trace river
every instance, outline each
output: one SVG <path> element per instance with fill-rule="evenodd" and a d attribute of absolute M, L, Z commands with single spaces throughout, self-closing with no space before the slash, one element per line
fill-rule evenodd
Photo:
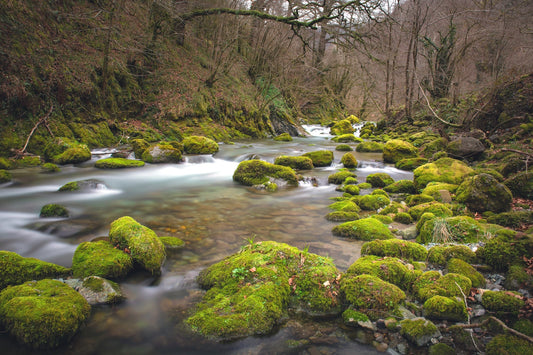
<path fill-rule="evenodd" d="M 229 343 L 216 343 L 181 335 L 179 324 L 201 293 L 194 279 L 200 270 L 235 252 L 250 239 L 284 242 L 299 248 L 309 247 L 310 252 L 331 257 L 342 272 L 360 256 L 361 242 L 334 237 L 330 231 L 336 224 L 325 220 L 331 197 L 340 196 L 333 185 L 327 185 L 327 177 L 342 167 L 340 159 L 344 152 L 337 152 L 328 131 L 318 126 L 305 126 L 311 136 L 294 138 L 292 142 L 279 142 L 269 139 L 221 144 L 219 152 L 213 156 L 186 156 L 183 164 L 147 165 L 141 168 L 118 170 L 102 170 L 94 168 L 94 161 L 109 156 L 110 150 L 93 151 L 93 160 L 76 166 L 66 166 L 57 174 L 42 173 L 39 168 L 12 170 L 13 182 L 0 186 L 0 250 L 14 251 L 25 257 L 34 257 L 69 267 L 77 244 L 108 234 L 110 222 L 122 216 L 129 215 L 161 236 L 177 236 L 187 243 L 182 250 L 168 255 L 161 277 L 156 278 L 138 272 L 120 283 L 128 299 L 122 305 L 93 307 L 89 321 L 68 346 L 55 350 L 53 354 L 202 354 L 206 353 L 233 354 L 279 353 L 285 351 L 291 340 L 317 339 L 298 349 L 310 353 L 314 350 L 332 353 L 376 353 L 373 347 L 353 340 L 354 336 L 340 327 L 334 320 L 319 323 L 307 320 L 291 320 L 272 335 L 264 337 L 252 337 Z M 283 188 L 274 193 L 266 193 L 233 183 L 232 176 L 239 162 L 254 157 L 271 162 L 279 155 L 297 155 L 320 149 L 335 151 L 334 165 L 303 172 L 304 176 L 317 177 L 319 184 L 301 183 L 299 187 Z M 381 163 L 381 153 L 354 153 L 359 163 L 357 171 L 358 181 L 363 182 L 368 174 L 387 171 L 395 180 L 412 178 L 412 174 Z M 101 189 L 87 193 L 60 193 L 57 189 L 68 181 L 98 179 L 104 183 Z M 66 219 L 39 219 L 40 208 L 47 203 L 57 203 L 66 206 L 72 216 Z M 3 354 L 32 354 L 36 353 L 17 345 L 5 334 L 0 334 L 0 347 Z"/>

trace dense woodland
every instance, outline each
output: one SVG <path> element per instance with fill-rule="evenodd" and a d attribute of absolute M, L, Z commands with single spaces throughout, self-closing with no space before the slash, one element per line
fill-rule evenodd
<path fill-rule="evenodd" d="M 515 123 L 528 123 L 523 113 L 531 109 L 531 80 L 520 76 L 530 74 L 533 64 L 532 4 L 528 1 L 420 0 L 398 1 L 280 1 L 202 1 L 168 0 L 146 1 L 96 0 L 92 1 L 6 1 L 0 4 L 1 77 L 0 94 L 2 134 L 0 150 L 5 157 L 22 150 L 32 129 L 37 126 L 24 152 L 39 154 L 52 135 L 70 137 L 93 146 L 110 146 L 129 136 L 140 136 L 149 140 L 178 139 L 196 132 L 221 140 L 243 137 L 258 137 L 286 132 L 298 134 L 294 126 L 304 121 L 317 120 L 324 123 L 353 114 L 369 120 L 391 122 L 406 119 L 411 123 L 425 117 L 469 129 L 473 121 L 498 123 L 502 112 L 508 110 L 503 119 L 519 119 Z M 526 93 L 520 97 L 507 97 L 497 90 L 527 80 Z M 502 101 L 518 100 L 518 110 L 494 106 L 494 95 L 503 95 Z"/>

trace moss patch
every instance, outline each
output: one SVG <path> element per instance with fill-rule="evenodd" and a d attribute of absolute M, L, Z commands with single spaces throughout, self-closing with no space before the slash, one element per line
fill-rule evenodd
<path fill-rule="evenodd" d="M 386 196 L 379 194 L 372 194 L 370 195 L 364 195 L 359 198 L 357 202 L 360 208 L 364 210 L 370 211 L 374 211 L 389 205 L 391 200 Z"/>
<path fill-rule="evenodd" d="M 312 160 L 310 158 L 302 156 L 280 156 L 275 159 L 274 164 L 279 165 L 291 167 L 292 169 L 299 170 L 309 170 L 314 168 Z"/>
<path fill-rule="evenodd" d="M 430 321 L 426 319 L 422 318 L 417 318 L 413 319 L 405 319 L 400 322 L 401 329 L 399 333 L 411 342 L 419 346 L 422 346 L 428 343 L 432 338 L 440 335 L 440 333 L 435 325 Z"/>
<path fill-rule="evenodd" d="M 159 163 L 178 163 L 182 161 L 182 152 L 176 148 L 172 145 L 167 143 L 161 143 L 150 146 L 144 150 L 141 157 L 143 161 L 154 164 Z"/>
<path fill-rule="evenodd" d="M 459 185 L 465 177 L 474 173 L 474 170 L 461 161 L 450 158 L 442 158 L 430 163 L 426 164 L 419 167 L 414 170 L 414 180 L 415 184 L 418 188 L 422 188 L 431 182 L 441 182 Z"/>
<path fill-rule="evenodd" d="M 384 162 L 389 163 L 395 163 L 403 159 L 410 158 L 416 158 L 418 155 L 418 149 L 410 143 L 408 142 L 397 139 L 393 139 L 386 143 L 383 149 L 383 158 Z"/>
<path fill-rule="evenodd" d="M 362 240 L 387 239 L 395 238 L 386 225 L 374 218 L 365 218 L 359 220 L 346 222 L 334 227 L 332 231 L 334 235 Z"/>
<path fill-rule="evenodd" d="M 467 178 L 465 180 L 458 188 L 456 198 L 457 202 L 465 204 L 471 211 L 478 212 L 492 211 L 498 213 L 508 211 L 511 207 L 513 196 L 510 190 L 491 175 L 487 174 L 480 174 L 475 176 Z"/>
<path fill-rule="evenodd" d="M 432 297 L 425 301 L 423 306 L 424 312 L 424 316 L 432 319 L 447 320 L 455 321 L 459 322 L 468 320 L 468 314 L 464 302 L 459 299 L 447 297 L 439 296 L 438 295 Z"/>
<path fill-rule="evenodd" d="M 458 217 L 438 218 L 430 219 L 421 227 L 419 235 L 417 237 L 417 241 L 424 244 L 429 242 L 440 243 L 448 243 L 452 242 L 461 243 L 471 243 L 486 239 L 486 228 L 471 217 L 463 216 L 456 216 Z"/>
<path fill-rule="evenodd" d="M 463 293 L 468 295 L 472 286 L 471 280 L 462 275 L 451 273 L 442 276 L 436 271 L 427 271 L 417 278 L 413 285 L 413 292 L 419 300 L 424 301 L 436 295 L 448 297 L 462 297 Z"/>
<path fill-rule="evenodd" d="M 394 284 L 403 289 L 409 289 L 411 283 L 414 279 L 414 273 L 408 268 L 404 262 L 397 258 L 391 257 L 382 257 L 371 255 L 360 258 L 349 267 L 346 272 L 346 275 L 362 275 L 364 274 L 376 276 L 383 280 Z"/>
<path fill-rule="evenodd" d="M 356 147 L 356 151 L 359 152 L 383 152 L 383 148 L 384 146 L 382 143 L 370 141 L 360 142 Z"/>
<path fill-rule="evenodd" d="M 393 193 L 402 193 L 415 194 L 417 191 L 414 184 L 411 180 L 399 180 L 388 185 L 383 188 L 386 192 Z"/>
<path fill-rule="evenodd" d="M 519 338 L 511 335 L 503 334 L 499 334 L 492 339 L 487 345 L 485 349 L 487 355 L 499 355 L 503 354 L 510 355 L 523 355 L 531 353 L 531 343 L 524 339 Z"/>
<path fill-rule="evenodd" d="M 133 260 L 131 256 L 122 250 L 115 248 L 107 241 L 97 241 L 93 242 L 85 242 L 80 244 L 75 251 L 73 258 L 72 267 L 73 275 L 78 278 L 82 278 L 90 276 L 99 276 L 104 278 L 117 279 L 125 277 L 133 268 Z"/>
<path fill-rule="evenodd" d="M 201 136 L 189 136 L 183 140 L 183 147 L 185 154 L 213 154 L 219 151 L 219 147 L 216 142 L 209 138 Z"/>
<path fill-rule="evenodd" d="M 357 167 L 358 163 L 355 157 L 352 153 L 346 153 L 342 156 L 341 161 L 342 165 L 343 164 L 345 168 L 352 169 L 358 168 Z"/>
<path fill-rule="evenodd" d="M 145 165 L 145 161 L 134 160 L 122 158 L 107 158 L 105 159 L 101 159 L 95 162 L 95 168 L 106 169 L 119 169 L 124 168 L 141 167 Z"/>
<path fill-rule="evenodd" d="M 409 260 L 425 261 L 427 256 L 427 249 L 418 243 L 406 241 L 398 239 L 388 239 L 386 240 L 376 240 L 364 243 L 361 249 L 361 254 L 370 255 L 394 257 Z"/>
<path fill-rule="evenodd" d="M 290 134 L 288 133 L 283 133 L 273 138 L 276 142 L 277 141 L 289 142 L 293 140 Z"/>
<path fill-rule="evenodd" d="M 328 176 L 328 183 L 335 184 L 339 185 L 344 183 L 344 182 L 347 178 L 351 177 L 355 178 L 356 174 L 348 170 L 344 169 L 341 170 Z"/>
<path fill-rule="evenodd" d="M 449 259 L 456 258 L 462 260 L 468 263 L 473 263 L 476 259 L 476 254 L 468 247 L 464 245 L 438 245 L 432 247 L 428 252 L 428 261 L 431 263 L 441 265 L 446 265 Z"/>
<path fill-rule="evenodd" d="M 411 171 L 427 163 L 428 163 L 428 159 L 419 157 L 415 158 L 410 158 L 402 159 L 398 161 L 395 163 L 395 167 L 402 170 L 406 170 Z"/>
<path fill-rule="evenodd" d="M 394 179 L 391 177 L 386 173 L 375 173 L 367 176 L 366 181 L 366 182 L 371 184 L 371 186 L 377 188 L 381 188 L 391 184 L 394 183 Z"/>
<path fill-rule="evenodd" d="M 326 150 L 322 150 L 318 151 L 310 152 L 304 154 L 303 156 L 309 157 L 313 161 L 313 165 L 316 167 L 323 167 L 331 165 L 332 164 L 334 155 L 332 151 Z"/>
<path fill-rule="evenodd" d="M 460 259 L 456 258 L 451 258 L 448 262 L 447 266 L 448 272 L 460 274 L 469 278 L 472 283 L 472 287 L 478 288 L 485 285 L 485 279 L 482 274 L 481 274 L 473 267 L 468 263 Z"/>
<path fill-rule="evenodd" d="M 267 183 L 272 179 L 278 179 L 286 181 L 288 185 L 298 186 L 298 179 L 293 169 L 290 167 L 272 164 L 261 160 L 249 160 L 239 163 L 239 164 L 233 175 L 233 180 L 247 186 L 259 185 Z"/>
<path fill-rule="evenodd" d="M 69 213 L 67 209 L 63 206 L 56 204 L 47 204 L 42 207 L 40 213 L 40 217 L 69 217 Z"/>

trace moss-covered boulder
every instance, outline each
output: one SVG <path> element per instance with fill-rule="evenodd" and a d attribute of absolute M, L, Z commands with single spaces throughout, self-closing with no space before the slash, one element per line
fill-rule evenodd
<path fill-rule="evenodd" d="M 374 187 L 377 188 L 381 188 L 391 184 L 394 183 L 394 179 L 389 175 L 386 173 L 375 173 L 367 176 L 366 181 L 366 182 L 371 184 L 373 188 Z"/>
<path fill-rule="evenodd" d="M 137 159 L 141 159 L 143 154 L 146 149 L 150 147 L 150 143 L 143 139 L 134 139 L 130 141 L 130 143 L 134 152 L 135 156 Z"/>
<path fill-rule="evenodd" d="M 531 257 L 530 251 L 532 247 L 532 243 L 529 238 L 517 236 L 513 231 L 509 235 L 506 233 L 497 232 L 496 236 L 487 241 L 485 244 L 476 250 L 476 255 L 486 264 L 498 271 L 506 271 L 510 266 L 521 262 L 520 260 L 524 257 L 528 258 Z"/>
<path fill-rule="evenodd" d="M 54 140 L 46 145 L 43 156 L 45 160 L 61 165 L 68 164 L 77 164 L 91 159 L 91 153 L 87 145 L 79 143 L 68 138 L 61 137 Z"/>
<path fill-rule="evenodd" d="M 454 214 L 447 204 L 445 204 L 433 201 L 433 202 L 419 204 L 412 207 L 408 210 L 409 214 L 411 215 L 414 220 L 419 220 L 421 216 L 425 213 L 431 213 L 438 217 L 450 217 Z"/>
<path fill-rule="evenodd" d="M 159 274 L 166 255 L 164 245 L 155 233 L 150 229 L 140 224 L 128 216 L 124 216 L 112 222 L 109 234 L 110 242 L 114 245 L 123 250 L 128 249 L 135 263 L 154 274 Z"/>
<path fill-rule="evenodd" d="M 303 156 L 287 156 L 283 155 L 285 156 L 280 156 L 275 159 L 274 164 L 276 165 L 287 166 L 293 169 L 298 170 L 310 170 L 314 168 L 312 160 L 310 158 Z"/>
<path fill-rule="evenodd" d="M 508 290 L 513 290 L 526 289 L 531 293 L 533 290 L 533 276 L 525 270 L 528 270 L 522 265 L 511 265 L 508 270 L 505 277 L 504 287 Z M 533 334 L 533 325 L 531 328 Z"/>
<path fill-rule="evenodd" d="M 390 193 L 401 193 L 414 194 L 418 191 L 417 190 L 412 180 L 399 180 L 397 181 L 392 183 L 384 187 L 383 190 Z"/>
<path fill-rule="evenodd" d="M 42 207 L 40 213 L 40 217 L 44 218 L 49 217 L 69 217 L 69 213 L 67 209 L 64 206 L 56 204 L 47 204 Z"/>
<path fill-rule="evenodd" d="M 380 194 L 373 194 L 369 195 L 363 195 L 358 199 L 357 203 L 361 209 L 369 211 L 374 211 L 384 207 L 390 204 L 390 200 L 387 196 Z"/>
<path fill-rule="evenodd" d="M 103 181 L 96 179 L 87 179 L 85 180 L 73 181 L 65 184 L 58 189 L 58 191 L 63 192 L 71 192 L 75 191 L 82 192 L 86 192 L 103 189 L 107 188 Z"/>
<path fill-rule="evenodd" d="M 342 156 L 341 161 L 341 162 L 345 168 L 349 169 L 353 169 L 357 168 L 358 163 L 355 157 L 352 153 L 346 153 Z"/>
<path fill-rule="evenodd" d="M 153 164 L 162 163 L 178 163 L 182 161 L 182 152 L 176 148 L 172 145 L 167 143 L 160 143 L 158 144 L 152 145 L 145 149 L 141 157 L 143 161 Z"/>
<path fill-rule="evenodd" d="M 0 184 L 9 182 L 12 180 L 12 176 L 10 172 L 6 170 L 2 169 L 0 171 Z"/>
<path fill-rule="evenodd" d="M 419 188 L 424 188 L 429 182 L 443 182 L 457 185 L 463 182 L 464 178 L 474 173 L 474 170 L 464 163 L 464 162 L 450 158 L 442 158 L 433 162 L 420 166 L 414 170 L 414 179 L 415 185 Z"/>
<path fill-rule="evenodd" d="M 333 135 L 353 134 L 354 133 L 354 129 L 351 122 L 348 119 L 344 119 L 337 122 L 332 126 L 330 128 L 330 133 Z"/>
<path fill-rule="evenodd" d="M 460 322 L 468 320 L 468 314 L 465 303 L 460 299 L 436 295 L 425 301 L 423 306 L 424 316 L 431 319 L 456 321 Z"/>
<path fill-rule="evenodd" d="M 375 276 L 364 274 L 355 276 L 350 274 L 341 279 L 341 290 L 345 296 L 346 300 L 355 308 L 372 317 L 375 316 L 382 316 L 387 313 L 396 309 L 406 298 L 405 293 L 398 287 Z"/>
<path fill-rule="evenodd" d="M 506 334 L 499 334 L 494 337 L 485 347 L 485 351 L 487 355 L 500 355 L 504 354 L 509 355 L 525 355 L 531 353 L 531 343 L 526 340 L 512 335 Z"/>
<path fill-rule="evenodd" d="M 448 143 L 446 150 L 450 156 L 461 158 L 465 158 L 474 159 L 481 157 L 480 156 L 486 149 L 482 142 L 478 139 L 473 137 L 459 137 Z"/>
<path fill-rule="evenodd" d="M 393 221 L 398 223 L 405 224 L 410 224 L 413 222 L 412 218 L 408 213 L 404 212 L 400 212 L 396 214 L 395 214 L 393 218 Z"/>
<path fill-rule="evenodd" d="M 478 272 L 475 268 L 468 263 L 460 259 L 456 258 L 451 258 L 448 262 L 447 266 L 448 272 L 460 274 L 469 278 L 472 283 L 472 287 L 478 288 L 485 286 L 485 279 L 482 274 Z"/>
<path fill-rule="evenodd" d="M 126 168 L 141 167 L 145 165 L 145 161 L 127 159 L 123 158 L 107 158 L 96 161 L 95 166 L 96 168 L 105 169 L 119 169 Z"/>
<path fill-rule="evenodd" d="M 168 236 L 164 236 L 159 238 L 164 245 L 165 249 L 167 252 L 181 249 L 184 247 L 185 243 L 184 241 L 176 237 Z"/>
<path fill-rule="evenodd" d="M 336 152 L 337 151 L 344 151 L 348 152 L 353 151 L 352 147 L 350 145 L 346 144 L 340 144 L 335 147 Z"/>
<path fill-rule="evenodd" d="M 430 202 L 434 201 L 435 199 L 431 196 L 424 194 L 416 194 L 414 195 L 410 195 L 406 197 L 405 201 L 408 206 L 413 206 Z"/>
<path fill-rule="evenodd" d="M 346 271 L 346 275 L 362 275 L 364 274 L 376 276 L 383 280 L 391 283 L 405 290 L 409 289 L 412 283 L 416 278 L 416 274 L 400 259 L 393 257 L 383 257 L 372 255 L 364 256 L 355 261 Z"/>
<path fill-rule="evenodd" d="M 424 318 L 416 318 L 412 319 L 405 319 L 400 322 L 401 329 L 399 333 L 412 343 L 418 346 L 423 346 L 429 343 L 432 338 L 436 338 L 440 336 L 440 333 L 437 327 L 430 321 Z"/>
<path fill-rule="evenodd" d="M 326 150 L 321 150 L 317 151 L 309 152 L 302 155 L 308 157 L 313 161 L 313 166 L 316 167 L 323 167 L 330 166 L 333 161 L 334 155 L 332 151 Z"/>
<path fill-rule="evenodd" d="M 360 142 L 356 147 L 356 151 L 359 152 L 383 152 L 383 148 L 384 146 L 382 143 L 371 141 Z"/>
<path fill-rule="evenodd" d="M 472 218 L 467 216 L 455 216 L 457 217 L 437 218 L 429 220 L 422 226 L 416 240 L 421 244 L 432 243 L 449 243 L 453 242 L 458 243 L 471 243 L 486 239 L 486 228 L 478 222 Z"/>
<path fill-rule="evenodd" d="M 182 143 L 183 143 L 184 151 L 187 154 L 213 154 L 219 151 L 219 147 L 216 142 L 209 138 L 201 136 L 189 136 L 184 139 Z"/>
<path fill-rule="evenodd" d="M 519 197 L 529 199 L 533 199 L 533 172 L 521 172 L 516 175 L 510 178 L 505 181 L 505 185 L 509 188 L 515 197 Z"/>
<path fill-rule="evenodd" d="M 208 290 L 192 316 L 186 320 L 194 331 L 210 338 L 221 339 L 232 339 L 252 335 L 268 334 L 285 316 L 289 307 L 310 314 L 337 314 L 341 311 L 339 295 L 340 291 L 338 283 L 339 273 L 331 260 L 290 246 L 286 244 L 269 241 L 250 244 L 242 248 L 240 252 L 228 257 L 202 271 L 198 278 L 199 285 Z"/>
<path fill-rule="evenodd" d="M 254 160 L 241 161 L 238 166 L 233 175 L 233 180 L 243 185 L 250 186 L 259 185 L 263 185 L 271 183 L 278 183 L 283 182 L 294 187 L 298 185 L 298 179 L 293 169 L 287 166 L 276 165 L 260 160 Z"/>
<path fill-rule="evenodd" d="M 289 142 L 293 140 L 293 139 L 289 133 L 286 132 L 272 138 L 276 141 L 278 141 Z"/>
<path fill-rule="evenodd" d="M 347 143 L 351 142 L 353 143 L 357 142 L 362 141 L 362 139 L 358 137 L 355 137 L 354 134 L 350 133 L 351 134 L 343 134 L 332 138 L 332 142 L 333 141 L 337 143 Z"/>
<path fill-rule="evenodd" d="M 472 286 L 470 279 L 462 275 L 451 273 L 449 273 L 443 276 L 437 271 L 426 271 L 414 281 L 412 288 L 414 294 L 419 300 L 424 301 L 436 295 L 448 297 L 463 297 L 463 294 L 468 295 Z"/>
<path fill-rule="evenodd" d="M 453 258 L 459 259 L 464 261 L 468 263 L 473 263 L 476 259 L 476 254 L 468 246 L 464 245 L 436 245 L 428 250 L 428 258 L 427 260 L 431 263 L 439 265 L 446 265 L 449 260 Z"/>
<path fill-rule="evenodd" d="M 114 247 L 107 241 L 102 240 L 93 242 L 84 242 L 78 245 L 73 257 L 72 266 L 73 277 L 82 278 L 90 276 L 98 276 L 111 279 L 119 279 L 125 277 L 129 272 L 133 270 L 133 258 L 123 250 Z"/>
<path fill-rule="evenodd" d="M 342 190 L 343 192 L 353 196 L 358 195 L 359 195 L 360 191 L 360 188 L 356 185 L 346 184 L 346 180 L 345 179 L 345 184 L 342 188 Z"/>
<path fill-rule="evenodd" d="M 395 163 L 395 167 L 399 169 L 404 170 L 411 171 L 427 163 L 428 163 L 428 159 L 419 157 L 415 158 L 408 158 L 400 160 Z"/>
<path fill-rule="evenodd" d="M 410 158 L 416 158 L 418 155 L 418 150 L 415 146 L 408 142 L 398 139 L 388 140 L 384 146 L 383 151 L 383 158 L 384 162 L 389 163 L 395 163 L 403 159 Z"/>
<path fill-rule="evenodd" d="M 361 208 L 354 202 L 350 199 L 342 199 L 331 204 L 327 207 L 336 211 L 351 212 L 360 212 Z"/>
<path fill-rule="evenodd" d="M 515 211 L 505 212 L 494 215 L 487 217 L 487 222 L 503 226 L 517 229 L 524 225 L 533 224 L 533 211 L 529 210 L 523 211 Z"/>
<path fill-rule="evenodd" d="M 373 218 L 365 218 L 359 220 L 346 222 L 334 227 L 332 231 L 334 235 L 362 240 L 387 239 L 395 238 L 392 233 L 385 224 Z"/>
<path fill-rule="evenodd" d="M 341 222 L 352 221 L 356 220 L 360 218 L 358 213 L 357 212 L 343 211 L 335 211 L 328 213 L 325 218 L 329 221 L 336 222 Z"/>
<path fill-rule="evenodd" d="M 520 294 L 510 291 L 485 291 L 482 295 L 482 304 L 488 311 L 496 313 L 498 316 L 505 315 L 517 316 L 520 310 L 525 304 L 523 298 Z"/>
<path fill-rule="evenodd" d="M 7 333 L 21 343 L 33 348 L 46 349 L 54 348 L 66 343 L 75 335 L 90 313 L 90 306 L 82 296 L 66 284 L 55 280 L 44 279 L 39 281 L 30 281 L 21 285 L 9 287 L 0 292 L 0 324 Z"/>
<path fill-rule="evenodd" d="M 16 253 L 8 251 L 0 251 L 0 270 L 2 270 L 0 280 L 0 290 L 1 290 L 8 286 L 21 284 L 30 280 L 39 280 L 47 278 L 54 278 L 65 277 L 71 274 L 69 269 L 62 266 L 32 258 L 26 258 L 21 256 Z"/>
<path fill-rule="evenodd" d="M 427 249 L 420 244 L 399 239 L 388 239 L 386 240 L 376 240 L 364 243 L 361 249 L 361 255 L 371 255 L 393 257 L 409 260 L 425 261 L 427 256 Z"/>
<path fill-rule="evenodd" d="M 77 291 L 90 305 L 115 304 L 122 302 L 125 298 L 124 294 L 117 283 L 98 276 L 89 276 L 82 279 L 71 279 L 65 280 L 65 283 Z"/>
<path fill-rule="evenodd" d="M 355 178 L 356 174 L 346 169 L 342 169 L 342 170 L 328 176 L 328 183 L 335 184 L 339 185 L 344 183 L 346 179 L 351 177 Z"/>
<path fill-rule="evenodd" d="M 466 180 L 457 188 L 456 197 L 457 202 L 465 204 L 472 212 L 479 212 L 492 211 L 498 213 L 508 211 L 511 207 L 513 196 L 510 190 L 491 175 L 487 174 L 480 174 L 475 176 L 464 179 Z"/>
<path fill-rule="evenodd" d="M 440 137 L 440 138 L 435 139 L 426 144 L 422 146 L 421 150 L 421 154 L 425 157 L 427 158 L 431 158 L 435 153 L 437 153 L 441 152 L 445 150 L 448 143 L 448 141 L 444 138 Z"/>
<path fill-rule="evenodd" d="M 439 182 L 431 182 L 426 185 L 426 187 L 422 190 L 422 194 L 430 196 L 435 200 L 440 202 L 451 203 L 451 194 L 454 194 L 458 187 L 458 185 Z M 443 197 L 447 195 L 450 200 L 446 202 Z M 446 190 L 443 194 L 442 190 Z"/>

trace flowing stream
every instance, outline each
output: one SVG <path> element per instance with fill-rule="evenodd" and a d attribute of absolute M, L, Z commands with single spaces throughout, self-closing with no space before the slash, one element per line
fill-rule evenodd
<path fill-rule="evenodd" d="M 146 274 L 137 273 L 120 282 L 128 300 L 121 305 L 93 307 L 88 323 L 68 346 L 55 350 L 53 354 L 192 354 L 215 353 L 248 354 L 285 352 L 290 340 L 317 339 L 308 346 L 331 353 L 376 353 L 373 347 L 359 343 L 335 321 L 317 323 L 309 320 L 290 320 L 271 336 L 252 337 L 229 343 L 215 343 L 181 334 L 180 323 L 202 294 L 194 280 L 200 270 L 237 251 L 250 240 L 271 240 L 287 243 L 302 249 L 308 246 L 310 252 L 331 257 L 342 272 L 360 256 L 361 242 L 334 237 L 330 231 L 336 224 L 325 220 L 331 198 L 339 195 L 334 185 L 327 185 L 327 177 L 341 167 L 340 159 L 344 152 L 337 152 L 327 130 L 319 126 L 305 126 L 312 136 L 294 138 L 293 142 L 278 142 L 271 140 L 259 140 L 220 145 L 220 151 L 214 156 L 188 156 L 183 164 L 147 165 L 141 168 L 117 170 L 102 170 L 94 168 L 94 161 L 110 155 L 108 150 L 95 151 L 92 160 L 77 166 L 64 166 L 59 174 L 40 173 L 40 168 L 13 170 L 13 182 L 0 186 L 0 250 L 14 251 L 25 257 L 33 257 L 69 267 L 77 244 L 108 234 L 110 222 L 122 216 L 129 215 L 161 236 L 167 235 L 181 238 L 186 244 L 183 249 L 168 255 L 161 277 L 156 279 Z M 298 187 L 282 188 L 274 193 L 265 193 L 233 183 L 232 176 L 239 162 L 255 157 L 271 162 L 279 155 L 297 155 L 320 149 L 335 150 L 334 164 L 326 168 L 317 168 L 302 175 L 318 179 L 318 186 L 303 182 Z M 354 153 L 360 165 L 356 172 L 360 182 L 365 181 L 367 174 L 386 171 L 396 180 L 413 178 L 411 173 L 383 164 L 379 153 Z M 96 179 L 104 182 L 100 189 L 87 193 L 60 193 L 57 189 L 68 181 Z M 71 214 L 70 218 L 39 219 L 40 208 L 47 203 L 63 204 Z M 0 334 L 0 347 L 3 354 L 32 354 L 36 353 L 18 345 L 5 334 Z"/>

